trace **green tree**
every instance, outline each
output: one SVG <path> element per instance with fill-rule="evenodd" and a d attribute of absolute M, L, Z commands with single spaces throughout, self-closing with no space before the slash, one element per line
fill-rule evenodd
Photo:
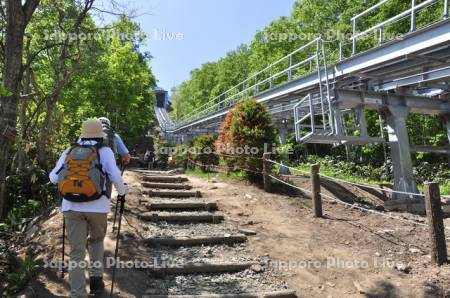
<path fill-rule="evenodd" d="M 214 148 L 215 138 L 211 135 L 197 135 L 193 140 L 193 147 L 195 150 L 194 161 L 201 164 L 200 168 L 204 171 L 209 171 L 209 166 L 214 165 L 219 165 L 219 156 L 214 153 Z"/>
<path fill-rule="evenodd" d="M 270 115 L 263 104 L 259 103 L 252 99 L 238 104 L 232 113 L 232 117 L 230 123 L 221 132 L 220 140 L 228 139 L 227 143 L 236 157 L 232 162 L 237 166 L 241 168 L 248 169 L 247 175 L 251 181 L 257 181 L 261 178 L 262 166 L 262 155 L 265 150 L 272 150 L 274 144 L 278 143 L 276 131 L 272 123 Z"/>

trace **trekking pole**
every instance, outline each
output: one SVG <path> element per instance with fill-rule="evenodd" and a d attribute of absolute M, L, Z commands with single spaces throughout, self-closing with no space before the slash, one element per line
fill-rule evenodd
<path fill-rule="evenodd" d="M 117 217 L 119 202 L 119 201 L 117 198 L 115 209 L 113 225 L 112 230 L 114 233 L 115 229 L 116 221 Z M 126 166 L 123 164 L 122 163 L 121 170 L 121 176 L 123 176 Z"/>
<path fill-rule="evenodd" d="M 118 196 L 117 201 L 120 202 L 119 209 L 120 207 L 119 213 L 119 217 L 117 231 L 116 243 L 114 259 L 114 265 L 112 275 L 112 279 L 110 297 L 113 297 L 113 293 L 115 280 L 115 276 L 117 264 L 116 265 L 118 254 L 119 249 L 120 233 L 121 228 L 122 216 L 124 211 L 125 199 L 125 195 L 121 196 Z"/>
<path fill-rule="evenodd" d="M 66 223 L 64 213 L 62 213 L 63 220 L 62 231 L 62 254 L 62 261 L 60 270 L 61 276 L 61 278 L 64 278 L 65 274 L 65 237 Z M 62 206 L 62 203 L 63 199 L 60 192 L 58 190 L 57 195 L 57 197 L 60 203 L 60 206 Z"/>
<path fill-rule="evenodd" d="M 65 272 L 65 232 L 66 224 L 64 214 L 63 217 L 63 225 L 62 230 L 63 228 L 62 235 L 62 256 L 61 273 L 61 278 L 64 278 Z"/>

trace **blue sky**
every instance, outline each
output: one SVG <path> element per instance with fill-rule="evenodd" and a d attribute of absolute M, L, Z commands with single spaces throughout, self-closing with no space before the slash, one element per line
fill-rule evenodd
<path fill-rule="evenodd" d="M 136 19 L 141 25 L 142 30 L 148 34 L 148 41 L 146 50 L 150 51 L 154 57 L 151 64 L 154 73 L 159 81 L 158 85 L 168 90 L 189 78 L 190 71 L 201 66 L 204 62 L 216 60 L 243 43 L 249 43 L 257 30 L 263 28 L 271 22 L 281 16 L 290 14 L 294 0 L 145 0 L 132 0 L 129 4 L 152 15 L 142 15 Z M 166 40 L 161 40 L 164 29 L 166 33 Z M 168 40 L 170 36 L 175 37 L 175 40 Z M 174 34 L 183 34 L 178 36 Z"/>

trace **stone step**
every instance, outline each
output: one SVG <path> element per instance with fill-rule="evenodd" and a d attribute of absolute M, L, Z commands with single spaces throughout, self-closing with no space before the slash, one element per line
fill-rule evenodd
<path fill-rule="evenodd" d="M 184 201 L 176 202 L 171 201 L 169 202 L 151 202 L 146 204 L 144 203 L 144 207 L 148 210 L 206 210 L 210 211 L 218 209 L 217 205 L 218 204 L 213 202 L 209 203 L 203 202 L 182 202 Z M 141 202 L 148 202 L 148 201 L 141 200 Z"/>
<path fill-rule="evenodd" d="M 188 190 L 192 188 L 192 186 L 186 184 L 176 183 L 171 183 L 151 182 L 143 182 L 142 185 L 144 187 L 156 189 L 184 189 Z"/>
<path fill-rule="evenodd" d="M 170 237 L 162 238 L 164 237 L 149 238 L 144 241 L 149 245 L 170 246 L 190 246 L 203 245 L 226 244 L 230 244 L 239 243 L 247 241 L 247 236 L 240 234 L 234 234 L 236 235 L 216 236 L 205 236 L 183 237 Z"/>
<path fill-rule="evenodd" d="M 139 218 L 146 221 L 155 221 L 176 222 L 193 223 L 202 222 L 217 223 L 224 220 L 224 215 L 217 215 L 213 213 L 197 213 L 199 214 L 191 213 L 181 213 L 183 212 L 177 213 L 169 213 L 147 212 L 139 215 Z"/>
<path fill-rule="evenodd" d="M 147 175 L 142 177 L 142 180 L 148 182 L 152 182 L 171 183 L 180 183 L 188 181 L 188 178 L 179 176 L 151 176 Z"/>
<path fill-rule="evenodd" d="M 150 268 L 151 271 L 158 276 L 166 275 L 171 274 L 193 274 L 214 273 L 237 272 L 246 270 L 259 263 L 255 262 L 228 262 L 226 263 L 196 263 L 184 264 L 180 266 L 176 266 L 176 265 L 168 267 Z"/>
<path fill-rule="evenodd" d="M 191 197 L 200 197 L 202 196 L 200 191 L 176 191 L 156 190 L 147 190 L 143 191 L 143 194 L 154 197 L 170 197 L 174 198 Z"/>
<path fill-rule="evenodd" d="M 159 295 L 143 295 L 142 298 L 296 298 L 297 296 L 295 291 L 287 290 L 282 291 L 267 292 L 251 293 L 227 294 L 216 294 L 212 293 L 196 295 L 173 295 L 169 294 Z"/>

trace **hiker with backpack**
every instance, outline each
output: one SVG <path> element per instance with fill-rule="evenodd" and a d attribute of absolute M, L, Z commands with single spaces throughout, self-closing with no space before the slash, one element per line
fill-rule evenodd
<path fill-rule="evenodd" d="M 101 121 L 103 128 L 104 133 L 105 132 L 106 136 L 104 140 L 104 144 L 112 149 L 113 153 L 120 156 L 122 160 L 122 164 L 125 166 L 129 164 L 131 157 L 127 148 L 124 143 L 122 139 L 118 134 L 114 132 L 109 119 L 105 117 L 101 117 L 97 119 Z"/>
<path fill-rule="evenodd" d="M 103 275 L 104 265 L 104 239 L 107 228 L 107 215 L 110 211 L 110 201 L 106 189 L 107 179 L 114 185 L 120 197 L 124 198 L 129 189 L 122 179 L 121 173 L 116 164 L 113 152 L 109 147 L 102 143 L 105 136 L 101 122 L 97 119 L 86 120 L 82 125 L 81 137 L 78 143 L 64 151 L 49 176 L 51 182 L 58 185 L 58 189 L 63 198 L 61 209 L 64 215 L 67 237 L 70 244 L 70 255 L 69 278 L 72 298 L 87 297 L 85 273 L 85 262 L 86 246 L 88 242 L 89 257 L 90 261 L 89 265 L 90 289 L 91 294 L 101 294 L 104 289 Z"/>

